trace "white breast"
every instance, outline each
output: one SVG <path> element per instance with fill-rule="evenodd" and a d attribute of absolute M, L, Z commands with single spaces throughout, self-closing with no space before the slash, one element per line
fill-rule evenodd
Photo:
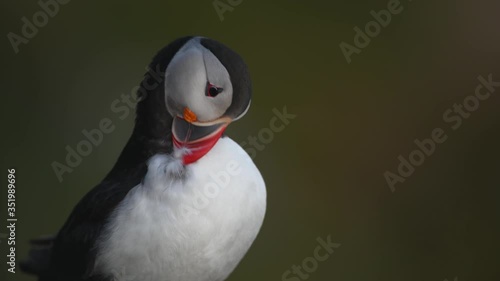
<path fill-rule="evenodd" d="M 183 168 L 179 159 L 163 155 L 157 155 L 151 158 L 148 164 L 148 171 L 143 183 L 132 189 L 113 214 L 107 228 L 98 245 L 95 273 L 112 274 L 117 281 L 213 281 L 224 280 L 230 274 L 247 251 L 255 238 L 262 224 L 266 206 L 266 190 L 262 177 L 252 161 L 239 145 L 227 137 L 219 140 L 211 151 L 195 163 Z"/>

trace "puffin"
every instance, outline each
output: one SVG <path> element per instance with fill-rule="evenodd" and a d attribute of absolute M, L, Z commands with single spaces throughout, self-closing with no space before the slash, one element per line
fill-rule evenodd
<path fill-rule="evenodd" d="M 175 40 L 159 51 L 149 65 L 149 69 L 159 69 L 161 80 L 157 83 L 147 72 L 138 89 L 135 124 L 132 134 L 111 170 L 104 179 L 81 199 L 57 234 L 32 240 L 29 255 L 20 265 L 23 271 L 37 276 L 41 281 L 224 281 L 241 261 L 260 231 L 266 211 L 266 187 L 261 173 L 244 149 L 224 133 L 228 125 L 245 115 L 251 104 L 252 86 L 247 66 L 240 55 L 216 40 L 197 36 L 187 36 Z"/>

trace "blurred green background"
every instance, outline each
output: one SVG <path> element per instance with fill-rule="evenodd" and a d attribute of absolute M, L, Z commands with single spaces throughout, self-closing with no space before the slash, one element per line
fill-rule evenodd
<path fill-rule="evenodd" d="M 348 64 L 339 47 L 342 41 L 353 45 L 354 26 L 362 28 L 373 19 L 369 11 L 385 9 L 389 1 L 244 1 L 220 19 L 211 1 L 72 1 L 67 4 L 15 54 L 6 35 L 10 32 L 21 34 L 22 16 L 30 17 L 41 8 L 36 1 L 7 1 L 2 4 L 1 28 L 2 84 L 2 176 L 6 178 L 8 166 L 17 169 L 17 260 L 27 255 L 29 238 L 57 232 L 79 199 L 108 172 L 131 133 L 134 116 L 121 120 L 110 110 L 110 104 L 139 84 L 146 66 L 156 51 L 175 38 L 186 35 L 200 35 L 217 39 L 240 53 L 249 65 L 254 85 L 254 98 L 248 116 L 229 127 L 228 135 L 240 143 L 267 126 L 273 115 L 272 108 L 284 108 L 298 116 L 256 155 L 255 161 L 266 181 L 268 190 L 268 210 L 262 230 L 253 246 L 229 280 L 281 280 L 284 272 L 313 254 L 317 238 L 330 236 L 340 247 L 310 275 L 308 280 L 381 281 L 454 280 L 500 280 L 500 88 L 454 132 L 442 119 L 442 113 L 474 92 L 480 75 L 500 81 L 499 1 L 402 1 L 403 10 Z M 66 144 L 73 147 L 84 138 L 81 131 L 97 128 L 100 119 L 109 117 L 117 127 L 81 164 L 60 183 L 51 168 L 52 161 L 64 162 Z M 403 183 L 398 183 L 392 193 L 383 176 L 385 170 L 396 172 L 399 155 L 407 156 L 415 147 L 413 140 L 428 138 L 435 127 L 444 128 L 449 138 Z M 35 280 L 28 275 L 6 273 L 6 240 L 0 242 L 2 280 Z M 6 219 L 6 185 L 4 180 L 0 216 L 3 226 Z"/>

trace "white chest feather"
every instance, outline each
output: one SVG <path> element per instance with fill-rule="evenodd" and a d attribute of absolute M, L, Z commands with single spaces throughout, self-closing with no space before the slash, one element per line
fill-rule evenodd
<path fill-rule="evenodd" d="M 255 238 L 262 224 L 266 206 L 266 193 L 264 181 L 252 161 L 240 146 L 227 137 L 219 140 L 212 150 L 198 161 L 184 168 L 178 159 L 163 155 L 157 155 L 151 158 L 148 164 L 148 171 L 143 183 L 132 189 L 115 211 L 99 244 L 95 273 L 112 274 L 117 281 L 214 281 L 225 280 L 245 254 Z"/>

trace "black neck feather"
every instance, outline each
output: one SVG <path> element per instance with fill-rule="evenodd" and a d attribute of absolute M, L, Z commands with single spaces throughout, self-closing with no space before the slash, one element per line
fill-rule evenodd
<path fill-rule="evenodd" d="M 141 166 L 145 167 L 147 160 L 152 156 L 159 153 L 170 154 L 173 149 L 171 132 L 171 128 L 173 119 L 167 110 L 165 102 L 164 85 L 164 74 L 168 65 L 178 50 L 188 41 L 193 37 L 190 36 L 177 39 L 167 46 L 158 52 L 149 66 L 150 71 L 146 73 L 138 91 L 138 101 L 136 111 L 135 127 L 131 136 L 112 170 L 108 175 L 108 177 L 125 172 L 130 169 L 135 169 Z M 151 72 L 155 73 L 153 76 Z"/>

